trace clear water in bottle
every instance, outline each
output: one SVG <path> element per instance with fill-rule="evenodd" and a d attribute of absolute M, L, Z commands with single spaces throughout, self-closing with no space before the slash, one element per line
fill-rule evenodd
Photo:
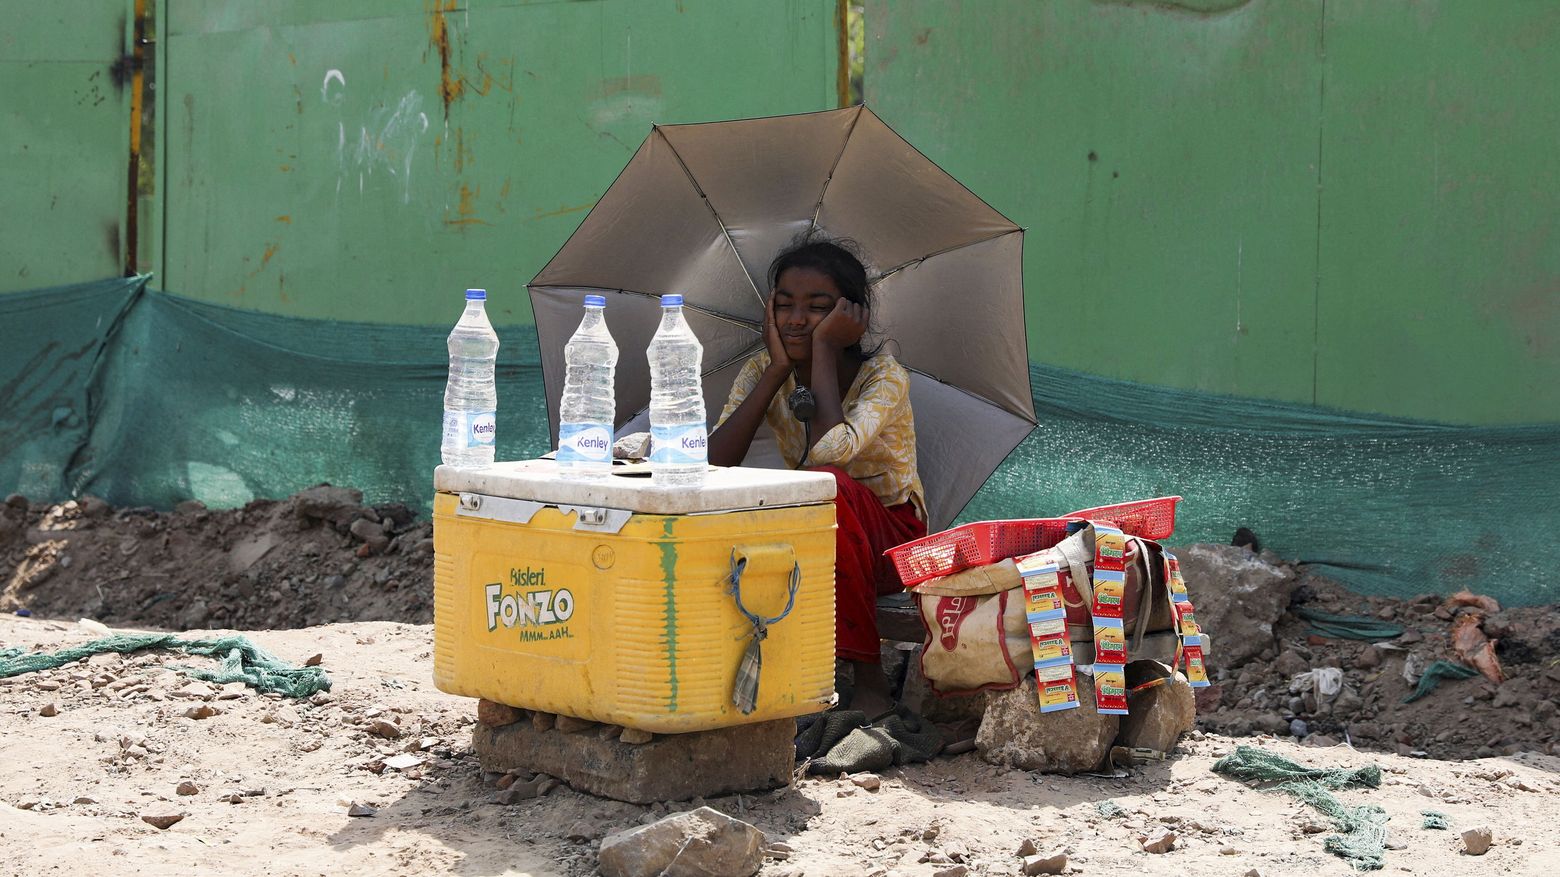
<path fill-rule="evenodd" d="M 604 316 L 605 297 L 587 294 L 584 303 L 584 315 L 578 328 L 565 347 L 566 378 L 560 405 L 559 441 L 555 459 L 566 478 L 596 479 L 609 475 L 612 467 L 612 441 L 615 412 L 614 377 L 619 351 L 608 329 Z"/>
<path fill-rule="evenodd" d="M 653 486 L 661 487 L 695 487 L 703 483 L 707 466 L 707 431 L 701 379 L 702 346 L 682 316 L 682 295 L 662 295 L 662 321 L 647 350 L 652 384 L 649 414 L 652 437 L 651 469 Z"/>
<path fill-rule="evenodd" d="M 460 467 L 479 467 L 491 464 L 495 458 L 496 412 L 495 366 L 499 340 L 485 312 L 486 290 L 470 289 L 466 291 L 466 309 L 448 337 L 449 373 L 445 396 L 441 451 L 443 464 Z"/>

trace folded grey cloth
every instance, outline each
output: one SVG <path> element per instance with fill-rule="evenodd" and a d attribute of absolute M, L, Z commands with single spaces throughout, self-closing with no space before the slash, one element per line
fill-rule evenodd
<path fill-rule="evenodd" d="M 876 722 L 869 722 L 865 713 L 857 710 L 837 710 L 800 717 L 795 743 L 798 759 L 811 760 L 806 769 L 813 774 L 832 774 L 882 770 L 892 766 L 929 760 L 942 750 L 942 735 L 935 726 L 901 704 Z"/>

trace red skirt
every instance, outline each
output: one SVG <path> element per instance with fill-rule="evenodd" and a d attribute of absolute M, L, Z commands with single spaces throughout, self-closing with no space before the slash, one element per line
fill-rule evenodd
<path fill-rule="evenodd" d="M 836 657 L 844 660 L 871 663 L 880 662 L 880 643 L 876 622 L 876 601 L 878 596 L 902 591 L 903 586 L 892 563 L 882 553 L 900 544 L 926 535 L 926 525 L 917 516 L 911 502 L 888 507 L 869 489 L 835 466 L 821 466 L 811 470 L 831 473 L 837 481 L 836 514 Z"/>

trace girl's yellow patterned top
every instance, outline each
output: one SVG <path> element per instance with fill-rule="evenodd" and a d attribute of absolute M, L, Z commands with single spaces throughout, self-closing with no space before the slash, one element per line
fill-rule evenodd
<path fill-rule="evenodd" d="M 887 507 L 910 501 L 923 521 L 927 519 L 923 487 L 918 475 L 914 423 L 909 397 L 909 374 L 890 354 L 880 353 L 865 361 L 842 403 L 844 420 L 818 439 L 806 459 L 807 466 L 835 465 L 872 491 Z M 790 414 L 786 401 L 797 385 L 793 373 L 772 399 L 764 416 L 774 434 L 784 463 L 796 468 L 806 448 L 804 426 Z M 771 359 L 767 351 L 761 351 L 747 361 L 737 377 L 716 428 L 725 423 L 756 386 Z"/>

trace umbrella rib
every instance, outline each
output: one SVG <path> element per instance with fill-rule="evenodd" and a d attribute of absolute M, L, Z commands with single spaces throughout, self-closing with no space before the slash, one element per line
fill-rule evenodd
<path fill-rule="evenodd" d="M 654 132 L 659 135 L 685 174 L 720 229 L 723 237 L 742 270 L 743 276 L 748 279 L 761 311 L 764 303 L 762 294 L 748 272 L 729 230 L 721 217 L 710 202 L 707 195 L 676 148 L 657 125 Z"/>
<path fill-rule="evenodd" d="M 966 248 L 992 241 L 1005 236 L 1016 233 L 1022 235 L 1024 229 L 1016 227 L 986 237 L 950 246 L 923 256 L 911 259 L 880 274 L 874 282 L 883 280 L 913 265 L 918 265 L 935 257 Z"/>
<path fill-rule="evenodd" d="M 822 204 L 844 152 L 848 146 L 855 129 L 860 120 L 861 114 L 865 108 L 863 104 L 858 104 L 856 115 L 852 120 L 844 138 L 839 152 L 836 156 L 817 199 L 808 230 L 809 237 L 817 228 L 817 222 L 821 209 Z"/>
<path fill-rule="evenodd" d="M 1038 419 L 1033 412 L 1033 402 L 1031 401 L 1031 412 L 1014 412 L 1000 403 L 953 383 L 943 380 L 935 375 L 921 369 L 901 364 L 902 367 L 909 371 L 920 375 L 959 392 L 969 397 L 983 402 L 1000 410 L 1011 414 L 1034 425 L 1038 425 Z M 1034 393 L 1031 386 L 1031 398 Z"/>
<path fill-rule="evenodd" d="M 623 288 L 613 288 L 585 285 L 566 285 L 540 284 L 527 286 L 529 290 L 543 290 L 547 289 L 566 290 L 589 290 L 655 299 L 660 300 L 659 294 Z M 708 317 L 755 331 L 759 331 L 760 325 L 751 320 L 685 301 L 683 307 Z"/>

